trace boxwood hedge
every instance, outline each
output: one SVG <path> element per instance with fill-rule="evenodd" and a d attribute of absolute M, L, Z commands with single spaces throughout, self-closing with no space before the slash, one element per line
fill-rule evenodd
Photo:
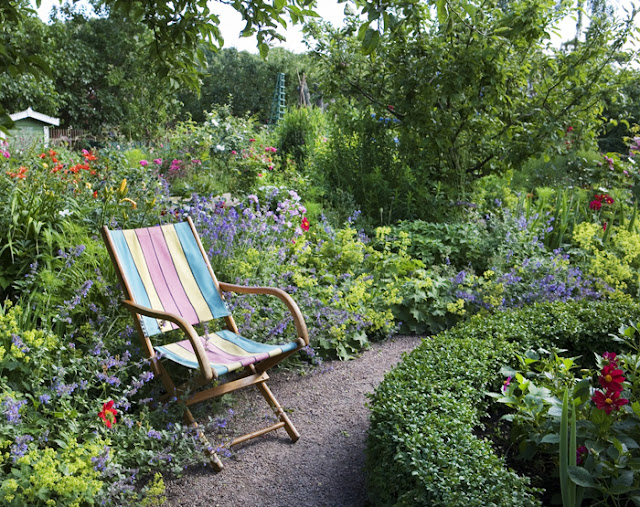
<path fill-rule="evenodd" d="M 622 324 L 640 320 L 640 305 L 624 305 L 619 302 L 547 303 L 487 316 L 477 316 L 449 330 L 427 339 L 388 374 L 370 398 L 371 424 L 367 441 L 367 470 L 370 499 L 375 505 L 424 506 L 531 506 L 540 504 L 529 481 L 506 467 L 503 459 L 496 455 L 489 440 L 477 436 L 489 399 L 483 395 L 484 391 L 499 388 L 498 372 L 501 365 L 514 359 L 514 354 L 530 348 L 555 346 L 571 350 L 572 355 L 583 354 L 589 359 L 593 357 L 592 351 L 601 352 L 611 347 L 610 333 L 616 333 Z"/>

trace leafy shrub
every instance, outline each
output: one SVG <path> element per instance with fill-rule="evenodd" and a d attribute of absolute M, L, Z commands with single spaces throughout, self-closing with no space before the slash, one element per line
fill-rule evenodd
<path fill-rule="evenodd" d="M 338 114 L 337 120 L 330 130 L 328 141 L 320 146 L 315 163 L 322 176 L 326 201 L 334 206 L 351 200 L 335 192 L 338 188 L 351 196 L 357 207 L 374 226 L 391 224 L 400 219 L 429 218 L 438 216 L 440 200 L 434 197 L 427 179 L 421 179 L 400 159 L 399 152 L 402 148 L 398 143 L 397 135 L 398 121 L 388 116 L 378 116 L 374 113 L 364 114 L 348 110 Z M 348 210 L 345 214 L 350 215 L 353 210 Z"/>
<path fill-rule="evenodd" d="M 617 331 L 621 324 L 640 317 L 640 305 L 614 302 L 593 302 L 584 300 L 579 302 L 538 304 L 509 312 L 499 312 L 490 316 L 477 315 L 432 338 L 427 339 L 388 374 L 371 398 L 371 425 L 367 442 L 367 467 L 370 497 L 378 505 L 538 505 L 527 481 L 507 469 L 486 440 L 478 438 L 474 428 L 483 428 L 481 421 L 486 414 L 486 400 L 481 391 L 490 388 L 497 389 L 503 380 L 497 376 L 500 364 L 513 361 L 517 352 L 533 347 L 561 347 L 591 358 L 591 350 L 606 350 L 610 345 L 609 334 Z"/>
<path fill-rule="evenodd" d="M 483 398 L 482 391 L 492 383 L 492 369 L 513 354 L 514 346 L 500 338 L 467 338 L 455 328 L 432 339 L 427 339 L 397 367 L 389 373 L 371 398 L 371 425 L 367 442 L 367 467 L 370 498 L 377 505 L 435 506 L 538 505 L 527 480 L 506 469 L 501 458 L 495 455 L 488 441 L 477 438 L 473 429 L 481 426 Z"/>
<path fill-rule="evenodd" d="M 408 233 L 411 240 L 408 249 L 410 255 L 419 259 L 428 266 L 435 264 L 447 264 L 459 270 L 464 269 L 470 265 L 480 271 L 487 269 L 490 256 L 486 253 L 494 251 L 500 238 L 492 234 L 486 220 L 471 214 L 468 221 L 449 223 L 432 223 L 418 220 L 402 222 L 395 229 Z"/>
<path fill-rule="evenodd" d="M 284 116 L 284 118 L 278 122 L 275 134 L 277 140 L 276 145 L 281 153 L 285 156 L 291 157 L 299 171 L 306 173 L 306 164 L 309 157 L 313 154 L 317 140 L 322 135 L 325 128 L 324 115 L 320 109 L 303 107 L 289 109 Z"/>

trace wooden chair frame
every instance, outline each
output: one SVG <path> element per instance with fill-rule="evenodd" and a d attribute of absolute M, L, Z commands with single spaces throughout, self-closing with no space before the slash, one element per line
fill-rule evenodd
<path fill-rule="evenodd" d="M 308 332 L 304 318 L 298 306 L 288 293 L 278 288 L 266 287 L 241 286 L 217 281 L 191 218 L 187 219 L 209 272 L 220 295 L 224 299 L 223 292 L 274 296 L 285 304 L 292 316 L 297 335 L 296 348 L 250 365 L 237 373 L 235 379 L 201 390 L 204 385 L 220 379 L 208 361 L 200 337 L 192 325 L 180 316 L 143 306 L 133 301 L 133 291 L 123 275 L 124 271 L 106 226 L 102 230 L 103 238 L 126 298 L 122 303 L 132 314 L 140 339 L 143 352 L 150 362 L 150 366 L 155 377 L 159 377 L 166 391 L 165 398 L 180 397 L 186 395 L 184 413 L 185 420 L 194 427 L 199 427 L 188 407 L 196 404 L 247 387 L 255 385 L 275 413 L 278 422 L 265 428 L 241 436 L 230 442 L 233 446 L 281 428 L 285 430 L 293 442 L 297 441 L 300 435 L 267 385 L 267 370 L 309 344 Z M 161 362 L 152 344 L 151 339 L 145 332 L 141 323 L 141 315 L 173 323 L 182 331 L 191 344 L 197 358 L 200 374 L 190 381 L 177 387 Z M 199 431 L 198 435 L 204 446 L 210 462 L 215 471 L 221 471 L 224 467 L 215 452 L 211 449 L 203 432 Z M 227 329 L 237 334 L 238 329 L 233 316 L 224 317 Z"/>

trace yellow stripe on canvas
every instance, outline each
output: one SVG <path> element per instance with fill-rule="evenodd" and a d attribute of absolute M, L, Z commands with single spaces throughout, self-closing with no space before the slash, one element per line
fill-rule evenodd
<path fill-rule="evenodd" d="M 195 310 L 200 322 L 204 322 L 214 319 L 209 307 L 201 292 L 199 287 L 192 273 L 178 236 L 173 225 L 165 225 L 161 227 L 167 245 L 181 282 L 190 301 Z"/>
<path fill-rule="evenodd" d="M 265 353 L 263 352 L 249 352 L 237 345 L 222 338 L 215 333 L 210 332 L 208 335 L 207 343 L 209 343 L 226 353 L 241 357 L 252 357 Z M 276 348 L 267 352 L 270 358 L 283 352 L 280 348 Z"/>
<path fill-rule="evenodd" d="M 184 348 L 177 343 L 173 343 L 171 344 L 163 345 L 163 348 L 175 355 L 185 360 L 192 361 L 197 363 L 197 359 L 196 355 L 192 352 Z"/>
<path fill-rule="evenodd" d="M 164 308 L 153 284 L 142 249 L 137 236 L 134 230 L 123 230 L 123 234 L 132 257 L 150 301 L 151 307 L 156 310 L 164 311 Z M 158 324 L 162 332 L 172 329 L 171 323 L 158 320 Z"/>

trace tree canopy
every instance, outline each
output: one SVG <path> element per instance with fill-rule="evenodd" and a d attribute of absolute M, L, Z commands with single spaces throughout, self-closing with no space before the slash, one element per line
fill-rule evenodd
<path fill-rule="evenodd" d="M 229 5 L 239 12 L 245 23 L 242 36 L 256 36 L 259 51 L 264 57 L 268 52 L 269 44 L 277 40 L 283 40 L 282 29 L 287 27 L 288 20 L 295 24 L 303 22 L 307 17 L 316 15 L 312 8 L 316 0 L 275 0 L 271 2 L 262 0 L 176 0 L 169 2 L 162 0 L 92 0 L 93 5 L 106 11 L 129 24 L 147 26 L 151 35 L 142 48 L 152 65 L 156 78 L 162 80 L 165 91 L 174 91 L 185 85 L 195 89 L 199 84 L 199 71 L 206 63 L 204 47 L 221 48 L 224 42 L 219 27 L 220 21 L 215 8 L 219 3 Z M 39 77 L 49 71 L 49 65 L 38 55 L 34 54 L 6 35 L 21 29 L 22 25 L 34 12 L 29 6 L 28 0 L 8 0 L 0 3 L 0 29 L 4 36 L 0 38 L 0 68 L 7 69 L 14 78 L 28 74 Z M 0 130 L 6 131 L 12 120 L 0 105 Z M 42 0 L 35 0 L 38 7 Z"/>
<path fill-rule="evenodd" d="M 433 193 L 442 182 L 454 186 L 463 194 L 469 182 L 485 175 L 515 167 L 534 154 L 548 154 L 565 150 L 568 130 L 575 145 L 593 143 L 601 121 L 605 99 L 625 82 L 628 57 L 624 52 L 625 42 L 634 36 L 633 13 L 625 20 L 605 16 L 593 17 L 583 39 L 570 47 L 560 48 L 551 44 L 550 38 L 559 20 L 573 12 L 571 8 L 546 0 L 455 0 L 432 2 L 397 0 L 370 1 L 356 0 L 366 21 L 355 19 L 344 29 L 338 31 L 318 23 L 308 30 L 318 42 L 314 51 L 321 63 L 325 85 L 330 94 L 358 108 L 396 119 L 392 125 L 399 147 L 398 157 L 412 170 L 417 181 L 431 183 Z M 362 201 L 369 199 L 357 175 L 353 175 L 352 190 L 363 193 Z"/>

